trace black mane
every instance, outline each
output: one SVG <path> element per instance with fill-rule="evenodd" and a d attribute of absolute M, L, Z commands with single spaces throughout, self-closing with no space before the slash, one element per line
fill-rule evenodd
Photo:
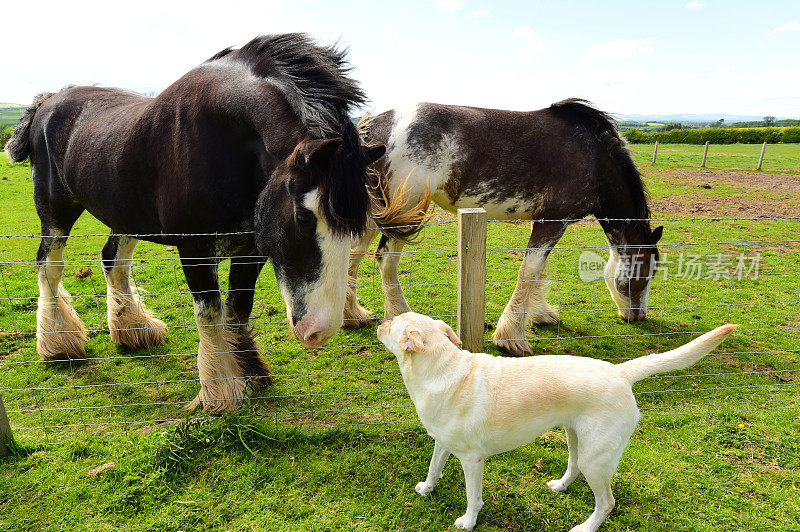
<path fill-rule="evenodd" d="M 320 139 L 342 137 L 343 144 L 334 158 L 330 173 L 322 177 L 319 187 L 326 221 L 336 233 L 362 233 L 366 227 L 369 205 L 369 195 L 367 190 L 366 167 L 369 162 L 355 126 L 350 119 L 350 112 L 367 102 L 365 94 L 357 82 L 348 76 L 351 68 L 345 58 L 346 50 L 340 50 L 337 45 L 319 46 L 305 33 L 290 33 L 257 37 L 239 49 L 226 48 L 206 61 L 231 60 L 245 62 L 257 76 L 265 78 L 281 90 L 301 121 L 314 137 Z"/>
<path fill-rule="evenodd" d="M 616 120 L 608 114 L 596 108 L 587 100 L 576 98 L 569 98 L 553 104 L 549 108 L 555 111 L 572 116 L 575 121 L 587 125 L 602 143 L 615 163 L 621 168 L 623 177 L 627 185 L 633 201 L 635 210 L 634 217 L 638 220 L 647 220 L 652 216 L 647 201 L 647 193 L 639 171 L 626 147 L 626 142 L 618 131 Z"/>

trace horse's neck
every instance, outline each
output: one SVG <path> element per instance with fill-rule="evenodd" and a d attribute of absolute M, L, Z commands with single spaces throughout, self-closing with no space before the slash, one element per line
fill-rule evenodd
<path fill-rule="evenodd" d="M 610 246 L 621 253 L 627 246 L 638 246 L 648 244 L 645 229 L 647 222 L 639 221 L 631 221 L 629 222 L 624 219 L 612 219 L 601 223 L 606 234 Z"/>

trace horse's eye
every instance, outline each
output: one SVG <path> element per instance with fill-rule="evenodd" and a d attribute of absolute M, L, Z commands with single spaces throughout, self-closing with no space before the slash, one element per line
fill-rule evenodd
<path fill-rule="evenodd" d="M 297 222 L 300 227 L 306 228 L 312 226 L 316 221 L 315 217 L 312 212 L 306 211 L 299 211 L 296 216 Z"/>

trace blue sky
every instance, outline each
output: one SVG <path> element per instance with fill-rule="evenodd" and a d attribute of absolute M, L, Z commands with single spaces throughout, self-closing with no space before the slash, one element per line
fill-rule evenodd
<path fill-rule="evenodd" d="M 374 1 L 215 1 L 173 2 L 147 0 L 119 3 L 105 1 L 17 2 L 4 8 L 2 36 L 6 48 L 0 59 L 0 101 L 28 103 L 35 93 L 72 84 L 119 86 L 143 92 L 157 92 L 216 51 L 230 45 L 240 45 L 257 34 L 305 30 L 324 43 L 338 39 L 349 47 L 354 76 L 361 81 L 377 111 L 421 100 L 522 110 L 540 108 L 571 95 L 587 98 L 609 112 L 628 114 L 717 113 L 800 117 L 800 0 L 783 0 L 766 2 L 709 0 L 655 1 L 535 1 L 491 2 L 466 0 Z"/>

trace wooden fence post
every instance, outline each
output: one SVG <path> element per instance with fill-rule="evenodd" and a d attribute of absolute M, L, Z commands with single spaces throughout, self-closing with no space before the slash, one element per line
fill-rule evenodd
<path fill-rule="evenodd" d="M 483 352 L 485 309 L 486 253 L 487 213 L 482 207 L 458 209 L 457 217 L 458 223 L 458 254 L 457 305 L 457 334 L 463 343 L 463 349 L 475 352 Z"/>
<path fill-rule="evenodd" d="M 2 400 L 2 396 L 0 396 L 0 457 L 7 457 L 10 451 L 9 447 L 13 441 L 13 437 L 8 417 L 7 417 L 4 405 Z"/>
<path fill-rule="evenodd" d="M 757 169 L 757 170 L 761 170 L 766 148 L 767 143 L 765 141 L 762 145 L 762 147 L 758 164 Z"/>
<path fill-rule="evenodd" d="M 657 154 L 658 150 L 658 146 L 659 142 L 656 140 L 655 142 L 653 155 L 652 159 L 652 163 L 655 164 L 656 162 Z"/>
<path fill-rule="evenodd" d="M 705 167 L 706 165 L 707 156 L 709 147 L 709 141 L 706 141 L 705 144 L 704 154 L 703 155 L 701 167 Z"/>

